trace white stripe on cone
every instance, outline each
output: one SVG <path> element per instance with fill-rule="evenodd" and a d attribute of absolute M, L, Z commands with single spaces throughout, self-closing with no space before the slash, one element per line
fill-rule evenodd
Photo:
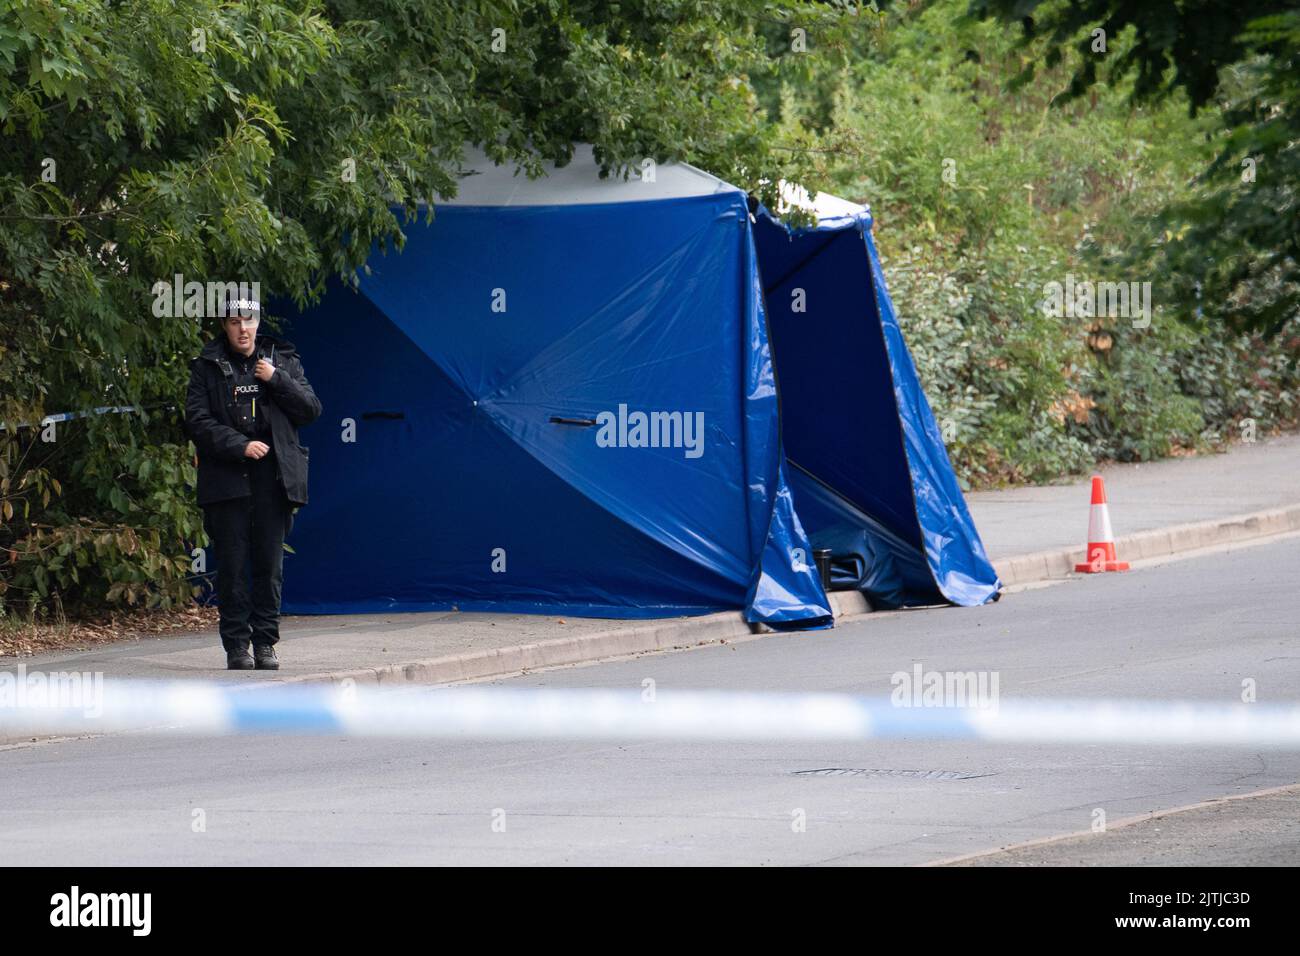
<path fill-rule="evenodd" d="M 1096 544 L 1108 544 L 1113 543 L 1114 539 L 1108 512 L 1108 505 L 1104 502 L 1090 506 L 1089 530 L 1088 537 L 1090 553 Z"/>

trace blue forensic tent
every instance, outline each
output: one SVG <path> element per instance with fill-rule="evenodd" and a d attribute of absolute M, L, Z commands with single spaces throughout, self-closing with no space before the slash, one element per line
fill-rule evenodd
<path fill-rule="evenodd" d="M 831 613 L 811 554 L 816 547 L 833 549 L 833 586 L 862 590 L 876 607 L 994 600 L 1000 585 L 974 529 L 885 291 L 865 209 L 843 203 L 815 229 L 791 232 L 734 187 L 687 165 L 660 166 L 652 179 L 601 180 L 589 147 L 534 182 L 480 159 L 469 162 L 457 199 L 437 205 L 435 222 L 410 224 L 403 253 L 372 256 L 358 292 L 331 286 L 320 305 L 286 323 L 326 411 L 302 434 L 312 451 L 311 504 L 298 513 L 287 563 L 283 609 L 291 613 L 343 613 L 450 608 L 633 618 L 743 609 L 749 621 L 791 627 L 825 625 Z"/>

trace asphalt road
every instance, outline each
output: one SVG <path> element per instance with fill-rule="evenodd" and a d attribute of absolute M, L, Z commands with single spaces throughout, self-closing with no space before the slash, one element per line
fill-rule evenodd
<path fill-rule="evenodd" d="M 927 862 L 1090 828 L 1101 810 L 1109 821 L 1300 781 L 1300 753 L 1196 748 L 981 744 L 918 740 L 841 744 L 412 742 L 315 738 L 229 738 L 205 740 L 118 735 L 0 749 L 0 863 L 33 864 L 907 864 Z M 526 686 L 671 687 L 840 691 L 888 696 L 892 673 L 913 669 L 997 672 L 1002 701 L 1025 697 L 1240 700 L 1243 680 L 1254 680 L 1259 701 L 1300 701 L 1300 614 L 1296 607 L 1300 541 L 1294 538 L 1222 554 L 1016 593 L 989 607 L 880 614 L 833 631 L 788 635 L 538 674 L 505 682 Z M 1011 851 L 982 863 L 1300 863 L 1295 794 L 1220 804 L 1218 820 L 1196 827 L 1194 817 L 1116 829 L 1049 851 Z"/>

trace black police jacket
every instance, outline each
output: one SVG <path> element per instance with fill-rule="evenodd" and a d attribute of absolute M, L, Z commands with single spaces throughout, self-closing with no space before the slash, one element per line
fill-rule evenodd
<path fill-rule="evenodd" d="M 197 498 L 200 505 L 251 495 L 245 449 L 251 439 L 235 427 L 233 385 L 234 374 L 227 355 L 224 334 L 206 344 L 192 364 L 186 400 L 185 431 L 198 450 Z M 308 450 L 299 443 L 298 429 L 314 421 L 321 413 L 321 404 L 304 374 L 293 345 L 273 337 L 258 335 L 254 357 L 272 357 L 276 370 L 269 382 L 262 383 L 264 412 L 270 424 L 278 475 L 289 501 L 297 507 L 308 502 Z"/>

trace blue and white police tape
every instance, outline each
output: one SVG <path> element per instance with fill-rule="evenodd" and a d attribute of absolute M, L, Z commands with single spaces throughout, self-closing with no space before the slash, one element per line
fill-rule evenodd
<path fill-rule="evenodd" d="M 842 694 L 661 690 L 651 696 L 640 690 L 525 689 L 475 686 L 388 691 L 368 687 L 294 684 L 242 687 L 218 683 L 103 680 L 84 694 L 55 689 L 0 692 L 0 737 L 129 731 L 199 735 L 258 734 L 302 734 L 459 739 L 635 739 L 764 741 L 935 738 L 1012 742 L 1144 744 L 1300 749 L 1300 706 L 1187 702 L 1004 700 L 996 707 L 896 707 L 890 700 Z"/>

